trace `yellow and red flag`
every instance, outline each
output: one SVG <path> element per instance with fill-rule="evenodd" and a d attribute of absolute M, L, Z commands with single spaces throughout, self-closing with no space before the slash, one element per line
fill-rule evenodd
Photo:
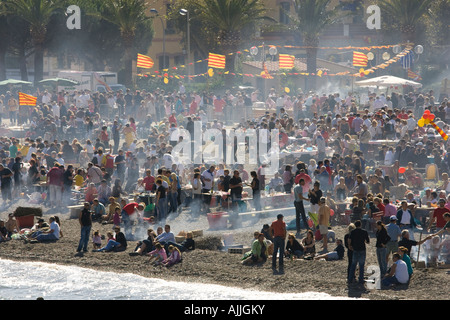
<path fill-rule="evenodd" d="M 415 80 L 413 81 L 418 81 L 422 80 L 422 77 L 418 74 L 414 72 L 410 69 L 408 69 L 408 78 Z"/>
<path fill-rule="evenodd" d="M 290 69 L 294 68 L 294 66 L 295 56 L 287 54 L 279 54 L 279 68 L 282 69 Z"/>
<path fill-rule="evenodd" d="M 36 106 L 37 102 L 37 97 L 32 96 L 21 92 L 19 92 L 19 105 L 22 106 Z"/>
<path fill-rule="evenodd" d="M 368 63 L 368 59 L 366 55 L 363 53 L 354 51 L 353 54 L 353 66 L 366 67 Z"/>
<path fill-rule="evenodd" d="M 152 61 L 151 57 L 143 55 L 138 53 L 137 56 L 137 67 L 142 68 L 152 68 L 154 64 L 153 59 Z"/>
<path fill-rule="evenodd" d="M 213 68 L 224 69 L 226 64 L 226 59 L 225 55 L 216 54 L 212 53 L 209 53 L 208 62 L 208 68 Z"/>
<path fill-rule="evenodd" d="M 263 63 L 263 71 L 261 72 L 261 76 L 266 79 L 273 79 L 273 78 L 270 74 L 264 61 Z"/>

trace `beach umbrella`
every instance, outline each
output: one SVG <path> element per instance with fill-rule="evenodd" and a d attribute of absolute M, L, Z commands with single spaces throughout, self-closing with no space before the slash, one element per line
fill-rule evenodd
<path fill-rule="evenodd" d="M 48 78 L 50 79 L 45 79 L 38 82 L 41 84 L 46 84 L 60 86 L 70 86 L 77 85 L 80 83 L 77 81 L 64 78 Z"/>
<path fill-rule="evenodd" d="M 393 76 L 385 75 L 387 76 L 382 76 L 364 80 L 355 82 L 356 85 L 362 87 L 376 86 L 381 87 L 387 87 L 387 88 L 395 86 L 411 86 L 415 88 L 419 88 L 422 87 L 422 84 L 417 82 L 397 77 Z"/>
<path fill-rule="evenodd" d="M 28 85 L 32 85 L 32 82 L 20 80 L 14 79 L 8 79 L 6 80 L 0 81 L 0 86 L 7 85 L 24 85 L 22 84 Z"/>

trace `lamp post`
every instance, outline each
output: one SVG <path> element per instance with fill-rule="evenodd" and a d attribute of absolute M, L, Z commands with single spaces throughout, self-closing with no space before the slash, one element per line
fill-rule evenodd
<path fill-rule="evenodd" d="M 150 9 L 150 12 L 155 13 L 156 17 L 159 17 L 161 22 L 163 35 L 163 69 L 167 68 L 166 67 L 166 60 L 165 43 L 166 42 L 165 35 L 165 28 L 163 18 L 159 15 L 158 11 L 154 8 Z"/>
<path fill-rule="evenodd" d="M 184 16 L 185 14 L 187 18 L 187 49 L 188 59 L 187 63 L 188 73 L 188 78 L 190 81 L 190 74 L 191 76 L 190 67 L 191 58 L 190 45 L 190 24 L 189 11 L 186 9 L 180 9 L 179 13 Z"/>

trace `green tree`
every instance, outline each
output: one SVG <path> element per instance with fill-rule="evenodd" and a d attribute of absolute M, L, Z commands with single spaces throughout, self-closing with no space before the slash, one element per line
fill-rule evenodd
<path fill-rule="evenodd" d="M 108 1 L 104 1 L 100 11 L 99 17 L 119 27 L 122 44 L 125 52 L 123 60 L 124 68 L 124 85 L 134 87 L 133 74 L 133 59 L 136 55 L 136 43 L 138 30 L 148 34 L 153 34 L 153 29 L 152 25 L 153 19 L 145 14 L 148 10 L 145 0 L 112 0 Z"/>
<path fill-rule="evenodd" d="M 304 45 L 308 47 L 306 51 L 307 73 L 316 73 L 317 67 L 317 61 L 316 63 L 320 35 L 322 34 L 324 30 L 344 17 L 343 11 L 339 10 L 339 6 L 335 7 L 331 7 L 332 0 L 294 0 L 295 13 L 291 15 L 291 19 L 294 29 L 301 34 Z M 309 86 L 313 88 L 315 87 L 314 82 Z"/>
<path fill-rule="evenodd" d="M 202 19 L 209 30 L 213 31 L 216 36 L 216 40 L 220 53 L 227 55 L 227 64 L 230 71 L 234 72 L 235 55 L 228 55 L 226 54 L 237 52 L 243 40 L 248 38 L 255 31 L 258 21 L 271 19 L 265 15 L 265 8 L 261 0 L 213 0 L 211 1 L 204 1 L 198 4 Z"/>
<path fill-rule="evenodd" d="M 190 12 L 191 44 L 191 51 L 197 51 L 202 58 L 207 58 L 208 52 L 212 52 L 226 55 L 226 67 L 230 72 L 234 72 L 236 55 L 229 55 L 227 54 L 237 52 L 241 46 L 244 40 L 247 41 L 252 38 L 258 25 L 263 21 L 274 21 L 265 15 L 266 10 L 261 0 L 181 0 L 174 3 L 168 17 L 174 24 L 177 29 L 182 32 L 186 32 L 186 17 L 180 16 L 179 11 L 182 7 Z"/>
<path fill-rule="evenodd" d="M 62 13 L 63 1 L 55 0 L 4 0 L 0 12 L 3 15 L 19 17 L 29 24 L 30 33 L 34 51 L 34 84 L 37 85 L 39 81 L 43 79 L 43 59 L 45 47 L 45 43 L 47 39 L 47 28 L 49 23 L 53 16 L 59 12 Z"/>
<path fill-rule="evenodd" d="M 388 17 L 390 20 L 394 29 L 399 29 L 403 42 L 409 41 L 414 43 L 417 39 L 417 35 L 419 27 L 419 23 L 423 21 L 424 18 L 430 14 L 430 6 L 434 0 L 380 0 L 377 4 L 380 6 L 382 17 Z"/>

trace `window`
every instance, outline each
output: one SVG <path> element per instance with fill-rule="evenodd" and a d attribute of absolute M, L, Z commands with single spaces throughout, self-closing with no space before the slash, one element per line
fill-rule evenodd
<path fill-rule="evenodd" d="M 281 2 L 280 5 L 280 23 L 285 24 L 289 24 L 289 20 L 290 4 L 289 2 Z"/>
<path fill-rule="evenodd" d="M 185 65 L 185 56 L 181 55 L 179 55 L 174 57 L 174 65 L 176 66 Z"/>
<path fill-rule="evenodd" d="M 168 68 L 170 64 L 169 60 L 169 56 L 167 55 L 165 55 L 165 62 L 164 59 L 164 55 L 160 55 L 159 58 L 159 68 L 160 70 L 165 69 L 167 69 Z"/>

